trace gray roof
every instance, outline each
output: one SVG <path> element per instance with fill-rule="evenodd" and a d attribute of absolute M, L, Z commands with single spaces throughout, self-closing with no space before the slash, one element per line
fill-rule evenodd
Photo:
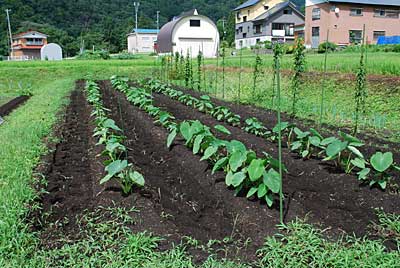
<path fill-rule="evenodd" d="M 400 6 L 400 0 L 333 0 L 328 2 L 346 3 L 357 3 L 362 4 L 379 5 L 396 6 Z"/>
<path fill-rule="evenodd" d="M 255 18 L 254 21 L 264 20 L 269 18 L 276 14 L 278 12 L 285 8 L 290 7 L 302 17 L 304 18 L 304 14 L 301 13 L 293 3 L 289 1 L 285 1 L 277 4 L 267 11 Z"/>
<path fill-rule="evenodd" d="M 249 0 L 245 2 L 234 9 L 234 11 L 235 11 L 248 7 L 252 6 L 258 3 L 261 0 Z"/>

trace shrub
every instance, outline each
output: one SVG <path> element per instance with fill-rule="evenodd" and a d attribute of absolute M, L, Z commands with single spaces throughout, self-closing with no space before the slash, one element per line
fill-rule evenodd
<path fill-rule="evenodd" d="M 89 60 L 102 59 L 106 59 L 104 60 L 110 59 L 110 55 L 108 51 L 104 50 L 97 51 L 85 50 L 83 53 L 77 56 L 77 59 Z"/>
<path fill-rule="evenodd" d="M 337 45 L 335 43 L 329 42 L 323 42 L 325 43 L 321 43 L 318 48 L 318 53 L 324 53 L 327 51 L 325 50 L 331 51 L 335 51 L 337 49 Z"/>

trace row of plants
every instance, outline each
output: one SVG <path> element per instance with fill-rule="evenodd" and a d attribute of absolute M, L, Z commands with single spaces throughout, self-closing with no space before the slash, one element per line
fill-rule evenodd
<path fill-rule="evenodd" d="M 182 137 L 185 141 L 185 145 L 192 150 L 193 154 L 197 154 L 202 156 L 201 161 L 207 160 L 213 166 L 212 173 L 222 169 L 226 175 L 225 180 L 226 186 L 235 188 L 235 193 L 244 192 L 247 198 L 255 197 L 265 200 L 268 206 L 272 206 L 280 189 L 281 180 L 277 171 L 279 165 L 277 160 L 265 153 L 263 157 L 258 157 L 254 151 L 248 150 L 244 144 L 236 140 L 227 141 L 216 137 L 212 132 L 210 128 L 197 120 L 186 120 L 179 123 L 175 122 L 173 115 L 156 107 L 152 103 L 152 96 L 143 88 L 133 88 L 128 86 L 127 79 L 119 78 L 114 76 L 110 79 L 113 87 L 125 94 L 128 101 L 151 115 L 155 121 L 168 129 L 170 133 L 167 139 L 167 146 L 170 147 L 178 135 Z M 229 131 L 221 125 L 216 125 L 213 129 L 227 135 L 231 135 Z"/>
<path fill-rule="evenodd" d="M 394 172 L 400 171 L 400 167 L 393 161 L 393 152 L 377 152 L 367 159 L 360 150 L 364 145 L 362 141 L 355 137 L 340 131 L 338 137 L 323 137 L 317 130 L 312 128 L 308 131 L 303 131 L 294 125 L 287 122 L 282 122 L 280 129 L 288 147 L 291 151 L 296 152 L 304 159 L 315 158 L 319 158 L 325 161 L 332 161 L 338 167 L 342 168 L 345 172 L 349 174 L 354 172 L 360 181 L 367 183 L 371 186 L 376 185 L 385 190 L 389 181 L 394 178 Z M 208 95 L 203 95 L 199 99 L 168 86 L 156 80 L 148 80 L 146 86 L 152 91 L 164 94 L 186 105 L 197 109 L 201 112 L 208 113 L 220 121 L 224 121 L 233 126 L 241 126 L 240 116 L 235 114 L 226 107 L 221 106 L 215 107 Z M 247 132 L 267 139 L 271 141 L 277 141 L 279 130 L 279 125 L 277 125 L 271 130 L 267 129 L 256 117 L 245 119 L 243 129 Z"/>
<path fill-rule="evenodd" d="M 98 139 L 97 145 L 103 145 L 104 149 L 101 154 L 104 158 L 103 164 L 105 165 L 106 176 L 100 180 L 100 184 L 103 184 L 111 180 L 117 181 L 120 185 L 124 194 L 129 194 L 134 186 L 143 187 L 145 182 L 143 175 L 134 169 L 133 165 L 127 161 L 127 148 L 123 144 L 126 138 L 123 134 L 123 131 L 116 125 L 115 121 L 107 117 L 107 110 L 103 104 L 99 87 L 94 81 L 87 81 L 85 88 L 87 101 L 92 107 L 92 111 L 91 115 L 94 119 L 95 127 L 93 136 Z"/>

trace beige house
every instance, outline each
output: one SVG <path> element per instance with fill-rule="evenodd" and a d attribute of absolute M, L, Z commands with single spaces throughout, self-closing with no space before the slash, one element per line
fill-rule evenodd
<path fill-rule="evenodd" d="M 363 36 L 363 28 L 365 24 L 365 37 L 368 43 L 375 44 L 380 36 L 393 36 L 400 35 L 400 20 L 399 16 L 400 8 L 400 0 L 338 0 L 334 1 L 326 0 L 306 0 L 305 40 L 307 47 L 317 48 L 319 44 L 327 41 L 327 34 L 329 29 L 329 41 L 344 46 L 354 43 L 361 43 Z"/>
<path fill-rule="evenodd" d="M 132 33 L 128 34 L 127 42 L 128 44 L 128 52 L 131 53 L 148 53 L 155 52 L 155 45 L 157 42 L 157 38 L 158 30 L 154 29 L 137 29 L 137 34 L 134 28 L 134 30 Z"/>

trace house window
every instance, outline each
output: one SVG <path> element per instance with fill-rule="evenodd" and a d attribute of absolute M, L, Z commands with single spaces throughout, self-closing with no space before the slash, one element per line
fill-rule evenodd
<path fill-rule="evenodd" d="M 272 30 L 285 30 L 285 36 L 293 36 L 294 34 L 294 24 L 292 23 L 272 23 Z"/>
<path fill-rule="evenodd" d="M 256 34 L 261 34 L 262 32 L 262 25 L 260 24 L 256 25 L 254 25 L 253 28 L 253 33 Z"/>
<path fill-rule="evenodd" d="M 243 31 L 243 27 L 241 27 L 243 26 L 239 27 L 239 33 L 242 33 Z"/>
<path fill-rule="evenodd" d="M 142 37 L 143 42 L 144 41 L 146 41 L 150 40 L 150 37 Z"/>
<path fill-rule="evenodd" d="M 247 37 L 247 33 L 243 33 L 243 38 L 246 38 Z"/>
<path fill-rule="evenodd" d="M 352 8 L 350 11 L 350 16 L 363 16 L 363 9 L 361 8 Z"/>
<path fill-rule="evenodd" d="M 315 37 L 319 37 L 320 35 L 320 27 L 312 27 L 312 36 Z"/>
<path fill-rule="evenodd" d="M 260 43 L 261 42 L 260 38 L 257 38 L 256 40 L 256 44 Z"/>
<path fill-rule="evenodd" d="M 383 36 L 385 36 L 385 31 L 374 31 L 373 34 L 373 39 L 376 40 L 380 37 Z"/>
<path fill-rule="evenodd" d="M 320 20 L 321 12 L 320 8 L 313 8 L 312 13 L 312 20 Z"/>
<path fill-rule="evenodd" d="M 190 27 L 200 27 L 200 20 L 190 20 Z"/>
<path fill-rule="evenodd" d="M 374 14 L 375 17 L 379 17 L 392 18 L 399 18 L 399 11 L 397 10 L 389 10 L 379 9 L 375 9 Z"/>
<path fill-rule="evenodd" d="M 363 30 L 350 30 L 349 33 L 349 42 L 355 44 L 360 44 L 362 41 L 363 36 L 362 31 Z"/>
<path fill-rule="evenodd" d="M 239 21 L 240 19 L 240 12 L 237 12 L 236 17 Z"/>
<path fill-rule="evenodd" d="M 243 22 L 246 22 L 247 20 L 247 16 L 243 16 Z"/>
<path fill-rule="evenodd" d="M 292 10 L 290 9 L 285 9 L 283 12 L 283 14 L 291 15 L 292 14 Z"/>
<path fill-rule="evenodd" d="M 264 10 L 268 10 L 269 8 L 269 6 L 264 6 Z"/>
<path fill-rule="evenodd" d="M 27 38 L 26 40 L 26 44 L 29 45 L 43 45 L 43 39 L 39 38 Z"/>

